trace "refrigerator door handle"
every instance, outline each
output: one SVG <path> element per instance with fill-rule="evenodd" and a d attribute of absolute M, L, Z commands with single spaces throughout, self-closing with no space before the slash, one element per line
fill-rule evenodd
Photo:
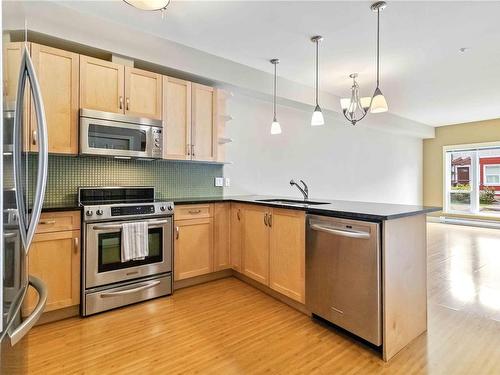
<path fill-rule="evenodd" d="M 18 343 L 35 324 L 38 320 L 44 311 L 47 300 L 47 288 L 45 284 L 38 278 L 33 276 L 29 276 L 29 283 L 37 292 L 39 296 L 37 304 L 31 314 L 18 326 L 13 330 L 8 332 L 10 339 L 12 347 L 13 346 Z"/>
<path fill-rule="evenodd" d="M 16 200 L 19 216 L 19 222 L 21 237 L 26 254 L 27 256 L 41 213 L 46 185 L 48 169 L 48 134 L 43 101 L 42 99 L 40 86 L 27 48 L 25 46 L 21 62 L 21 66 L 16 101 L 16 114 L 14 124 L 14 134 L 13 147 Z M 34 197 L 33 207 L 29 215 L 24 197 L 21 183 L 23 178 L 22 169 L 22 148 L 23 146 L 22 137 L 24 98 L 25 87 L 27 78 L 29 80 L 37 122 L 38 146 L 39 153 L 37 179 Z"/>

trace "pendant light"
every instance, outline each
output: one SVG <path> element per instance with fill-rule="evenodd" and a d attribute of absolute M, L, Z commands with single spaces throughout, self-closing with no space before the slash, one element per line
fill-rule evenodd
<path fill-rule="evenodd" d="M 359 86 L 356 80 L 359 74 L 355 73 L 351 73 L 349 77 L 353 79 L 353 84 L 351 88 L 351 98 L 341 98 L 341 105 L 345 118 L 353 125 L 362 120 L 366 115 L 370 107 L 371 101 L 371 97 L 359 97 Z"/>
<path fill-rule="evenodd" d="M 380 11 L 387 7 L 387 3 L 383 1 L 379 1 L 371 5 L 371 10 L 377 13 L 377 79 L 376 88 L 372 98 L 370 112 L 375 113 L 380 113 L 388 111 L 388 107 L 387 102 L 379 87 L 380 79 L 380 22 Z"/>
<path fill-rule="evenodd" d="M 279 64 L 280 60 L 276 58 L 269 61 L 274 65 L 274 80 L 273 101 L 273 121 L 271 125 L 271 129 L 270 131 L 271 135 L 281 134 L 282 131 L 279 123 L 276 116 L 276 108 L 277 86 L 277 64 Z"/>
<path fill-rule="evenodd" d="M 311 122 L 311 126 L 320 126 L 324 125 L 324 118 L 320 107 L 318 102 L 319 90 L 319 42 L 323 41 L 323 36 L 315 36 L 311 38 L 312 42 L 316 44 L 316 73 L 315 77 L 316 81 L 315 94 L 315 101 L 316 105 L 312 117 Z"/>

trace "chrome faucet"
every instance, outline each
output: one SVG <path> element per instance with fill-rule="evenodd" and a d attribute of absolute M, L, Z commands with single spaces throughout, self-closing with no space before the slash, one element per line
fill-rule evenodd
<path fill-rule="evenodd" d="M 308 199 L 308 187 L 306 183 L 302 180 L 298 180 L 303 184 L 303 188 L 292 179 L 291 181 L 290 179 L 290 185 L 293 186 L 295 185 L 303 195 L 304 196 L 304 200 L 307 201 Z"/>

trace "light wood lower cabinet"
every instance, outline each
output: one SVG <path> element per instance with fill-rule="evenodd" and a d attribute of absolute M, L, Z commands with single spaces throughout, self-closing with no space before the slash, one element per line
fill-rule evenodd
<path fill-rule="evenodd" d="M 305 213 L 301 211 L 274 208 L 271 213 L 270 226 L 270 268 L 269 286 L 273 289 L 301 303 L 305 303 Z"/>
<path fill-rule="evenodd" d="M 48 297 L 45 312 L 72 306 L 79 304 L 80 298 L 80 230 L 75 230 L 71 231 L 65 231 L 36 234 L 32 243 L 28 260 L 28 266 L 29 274 L 40 278 L 46 284 L 48 291 Z M 30 288 L 23 310 L 24 315 L 28 315 L 36 305 L 38 297 L 34 291 Z"/>
<path fill-rule="evenodd" d="M 213 271 L 213 218 L 201 218 L 199 219 L 193 219 L 179 220 L 175 221 L 174 239 L 174 280 L 180 280 L 209 273 Z"/>
<path fill-rule="evenodd" d="M 231 203 L 230 222 L 230 261 L 233 269 L 239 272 L 242 272 L 242 244 L 243 222 L 243 208 L 241 204 Z"/>
<path fill-rule="evenodd" d="M 269 211 L 268 207 L 256 205 L 249 205 L 244 207 L 243 222 L 243 255 L 242 270 L 245 275 L 263 284 L 268 285 L 269 281 L 269 228 L 267 224 L 267 219 Z"/>
<path fill-rule="evenodd" d="M 224 269 L 231 268 L 230 247 L 230 232 L 231 208 L 229 203 L 215 203 L 214 206 L 214 271 L 218 271 Z"/>

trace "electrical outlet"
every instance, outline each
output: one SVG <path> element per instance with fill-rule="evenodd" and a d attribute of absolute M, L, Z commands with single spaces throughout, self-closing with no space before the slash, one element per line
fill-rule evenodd
<path fill-rule="evenodd" d="M 216 177 L 215 180 L 215 186 L 218 187 L 223 187 L 224 185 L 224 178 L 222 177 Z"/>
<path fill-rule="evenodd" d="M 225 177 L 225 185 L 226 187 L 230 187 L 231 185 L 230 180 L 231 179 L 227 177 L 226 179 Z"/>

